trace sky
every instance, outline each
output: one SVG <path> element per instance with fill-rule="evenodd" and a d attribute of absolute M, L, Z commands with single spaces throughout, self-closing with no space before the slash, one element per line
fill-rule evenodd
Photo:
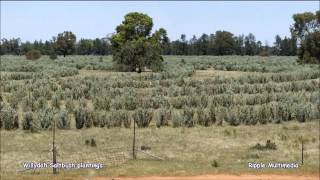
<path fill-rule="evenodd" d="M 293 24 L 292 14 L 308 11 L 314 12 L 320 9 L 319 1 L 296 1 L 292 2 L 286 1 L 279 2 L 273 1 L 197 1 L 122 1 L 118 2 L 110 1 L 96 1 L 92 2 L 86 1 L 25 1 L 17 2 L 1 1 L 1 38 L 15 38 L 20 37 L 22 41 L 49 40 L 54 36 L 66 30 L 74 32 L 78 40 L 81 38 L 101 38 L 115 31 L 116 26 L 122 22 L 124 15 L 130 12 L 140 12 L 148 14 L 153 20 L 154 26 L 153 30 L 163 27 L 167 30 L 168 36 L 171 40 L 179 39 L 181 34 L 186 34 L 188 40 L 194 35 L 198 37 L 204 33 L 209 34 L 221 30 L 229 31 L 236 35 L 252 33 L 264 44 L 267 41 L 270 46 L 274 41 L 275 37 L 278 33 L 281 37 L 290 36 L 289 26 Z"/>

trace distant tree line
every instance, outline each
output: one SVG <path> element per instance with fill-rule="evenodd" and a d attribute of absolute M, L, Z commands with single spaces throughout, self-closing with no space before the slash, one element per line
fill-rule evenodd
<path fill-rule="evenodd" d="M 243 35 L 235 36 L 230 32 L 226 31 L 218 31 L 211 34 L 202 34 L 198 39 L 195 35 L 187 41 L 185 33 L 181 35 L 180 39 L 172 41 L 169 40 L 163 44 L 162 51 L 162 55 L 253 55 L 268 55 L 289 56 L 293 56 L 297 55 L 297 45 L 295 38 L 286 37 L 282 38 L 278 35 L 275 38 L 275 43 L 270 47 L 267 42 L 263 45 L 261 41 L 257 41 L 254 35 L 250 33 L 246 36 Z M 70 54 L 79 55 L 112 55 L 112 46 L 109 37 L 90 39 L 81 39 L 76 42 L 76 36 L 71 32 L 66 31 L 53 38 L 45 41 L 39 40 L 32 42 L 27 41 L 23 43 L 20 38 L 5 39 L 5 38 L 1 39 L 0 50 L 0 54 L 24 55 L 29 51 L 34 49 L 39 51 L 44 55 L 49 55 L 53 53 L 60 55 L 66 55 Z M 69 32 L 71 37 L 63 37 L 68 35 Z M 69 42 L 65 39 L 69 39 Z"/>
<path fill-rule="evenodd" d="M 226 31 L 218 31 L 214 33 L 209 35 L 203 33 L 198 39 L 195 35 L 190 39 L 186 41 L 186 35 L 182 34 L 179 40 L 172 41 L 165 46 L 162 53 L 166 55 L 251 55 L 249 56 L 258 55 L 274 55 L 295 56 L 297 51 L 296 40 L 288 37 L 281 39 L 279 35 L 276 36 L 276 41 L 273 46 L 269 46 L 267 42 L 263 45 L 261 41 L 257 41 L 254 35 L 250 33 L 246 36 L 243 35 L 235 36 L 230 32 Z"/>
<path fill-rule="evenodd" d="M 111 46 L 110 42 L 107 38 L 85 39 L 81 39 L 77 42 L 75 42 L 75 35 L 73 39 L 67 40 L 64 41 L 62 37 L 60 38 L 53 37 L 53 39 L 44 41 L 40 40 L 36 40 L 33 42 L 25 41 L 27 42 L 22 42 L 20 38 L 5 39 L 5 38 L 1 39 L 0 50 L 1 55 L 7 54 L 16 55 L 22 55 L 26 54 L 29 50 L 38 50 L 44 55 L 49 55 L 53 53 L 60 55 L 67 55 L 71 54 L 80 55 L 111 55 Z"/>
<path fill-rule="evenodd" d="M 62 32 L 48 41 L 21 42 L 20 38 L 7 39 L 3 38 L 0 43 L 0 55 L 6 54 L 23 55 L 32 50 L 36 50 L 45 55 L 62 55 L 64 56 L 73 54 L 80 55 L 108 55 L 113 54 L 115 59 L 121 64 L 126 61 L 125 65 L 134 63 L 133 67 L 139 67 L 146 62 L 150 63 L 148 59 L 157 59 L 161 61 L 162 57 L 158 54 L 169 55 L 256 55 L 267 56 L 271 55 L 284 56 L 299 56 L 298 62 L 303 63 L 320 63 L 320 10 L 314 13 L 310 12 L 298 13 L 293 15 L 294 24 L 290 27 L 291 37 L 284 37 L 283 39 L 278 35 L 275 36 L 275 43 L 270 47 L 266 41 L 263 46 L 262 41 L 257 41 L 254 35 L 251 32 L 247 35 L 240 35 L 236 36 L 230 32 L 226 31 L 217 31 L 211 34 L 203 34 L 198 38 L 194 35 L 191 39 L 187 40 L 186 35 L 182 34 L 179 40 L 170 41 L 166 34 L 165 29 L 161 28 L 152 35 L 150 34 L 153 24 L 152 20 L 148 15 L 139 13 L 130 13 L 125 16 L 124 24 L 116 27 L 117 32 L 110 37 L 91 39 L 81 39 L 76 42 L 76 35 L 69 31 Z"/>

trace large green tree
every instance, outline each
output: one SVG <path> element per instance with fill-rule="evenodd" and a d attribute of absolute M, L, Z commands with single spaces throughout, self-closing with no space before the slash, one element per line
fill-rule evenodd
<path fill-rule="evenodd" d="M 56 43 L 55 47 L 57 52 L 65 57 L 67 55 L 68 55 L 72 54 L 75 50 L 75 46 L 76 38 L 75 34 L 74 34 L 70 31 L 64 31 L 63 33 L 59 33 L 56 39 Z"/>
<path fill-rule="evenodd" d="M 252 33 L 249 33 L 245 38 L 245 43 L 244 41 L 245 46 L 245 50 L 247 56 L 248 55 L 252 56 L 257 54 L 257 45 L 255 37 Z"/>
<path fill-rule="evenodd" d="M 81 39 L 78 44 L 77 50 L 77 54 L 84 55 L 88 55 L 92 53 L 93 44 L 92 40 L 88 39 Z"/>
<path fill-rule="evenodd" d="M 293 16 L 294 23 L 291 29 L 292 38 L 297 40 L 297 42 L 299 46 L 298 52 L 299 62 L 308 63 L 320 63 L 320 11 L 315 12 L 317 13 L 307 12 L 295 14 Z"/>
<path fill-rule="evenodd" d="M 151 69 L 154 71 L 158 71 L 162 69 L 162 65 L 163 59 L 161 55 L 160 55 L 162 47 L 167 39 L 167 35 L 166 31 L 162 28 L 158 30 L 151 34 L 153 23 L 152 18 L 145 14 L 136 12 L 126 14 L 121 24 L 116 27 L 116 32 L 111 38 L 112 49 L 113 59 L 115 66 L 118 70 L 127 71 L 136 71 L 140 72 L 146 67 Z"/>
<path fill-rule="evenodd" d="M 216 50 L 217 55 L 231 55 L 235 53 L 235 41 L 233 37 L 233 34 L 227 31 L 217 31 L 215 34 L 215 41 L 214 46 Z"/>

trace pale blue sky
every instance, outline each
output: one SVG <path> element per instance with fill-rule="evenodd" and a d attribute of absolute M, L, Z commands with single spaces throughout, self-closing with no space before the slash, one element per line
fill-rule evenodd
<path fill-rule="evenodd" d="M 271 1 L 267 2 L 239 1 L 230 2 L 212 1 L 199 1 L 201 2 L 179 1 L 172 2 L 164 1 L 146 1 L 142 2 L 136 1 L 125 2 L 95 1 L 97 2 L 82 1 L 78 2 L 74 1 L 65 2 L 59 1 L 33 2 L 29 1 L 17 2 L 5 2 L 1 1 L 1 38 L 21 37 L 22 41 L 48 40 L 65 30 L 72 30 L 76 35 L 78 40 L 81 38 L 89 38 L 104 37 L 109 33 L 115 32 L 115 27 L 123 21 L 123 16 L 129 12 L 136 11 L 146 13 L 153 18 L 154 24 L 154 29 L 161 27 L 166 29 L 171 40 L 177 40 L 183 32 L 189 40 L 194 34 L 198 37 L 203 33 L 209 34 L 219 30 L 226 30 L 231 32 L 235 35 L 253 33 L 257 39 L 263 42 L 268 41 L 270 46 L 274 41 L 274 36 L 278 34 L 283 37 L 290 35 L 289 26 L 293 23 L 292 16 L 295 13 L 307 11 L 315 11 L 319 9 L 319 1 L 297 1 L 293 2 L 285 1 L 281 2 Z"/>

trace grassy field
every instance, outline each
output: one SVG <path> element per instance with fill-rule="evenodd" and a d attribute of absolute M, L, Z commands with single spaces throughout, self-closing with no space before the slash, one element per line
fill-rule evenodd
<path fill-rule="evenodd" d="M 192 175 L 221 173 L 234 174 L 248 173 L 252 174 L 267 173 L 278 174 L 319 175 L 319 154 L 320 86 L 320 65 L 300 65 L 296 63 L 296 57 L 202 56 L 165 56 L 165 71 L 159 73 L 151 72 L 136 73 L 130 72 L 113 72 L 111 56 L 72 56 L 51 60 L 45 56 L 36 61 L 29 61 L 17 56 L 1 56 L 1 79 L 1 131 L 1 179 L 52 179 L 51 169 L 46 169 L 23 171 L 22 163 L 27 161 L 46 162 L 51 160 L 52 122 L 57 122 L 57 140 L 58 162 L 91 162 L 102 163 L 107 166 L 98 170 L 60 170 L 57 179 L 64 177 L 73 178 L 91 178 L 102 176 Z M 248 162 L 264 162 L 301 163 L 301 139 L 305 144 L 305 164 L 296 169 L 248 169 Z M 146 146 L 152 149 L 145 151 L 138 151 L 138 160 L 132 160 L 131 149 L 132 141 L 133 119 L 138 126 L 137 133 L 137 147 Z M 259 143 L 264 146 L 268 140 L 276 144 L 276 149 L 260 150 L 254 147 Z M 91 139 L 95 140 L 96 146 L 91 146 Z"/>
<path fill-rule="evenodd" d="M 319 122 L 299 123 L 291 122 L 284 124 L 274 124 L 251 126 L 240 125 L 236 127 L 226 126 L 221 126 L 185 128 L 176 128 L 166 127 L 158 129 L 154 126 L 149 128 L 137 130 L 137 143 L 139 147 L 143 145 L 151 147 L 151 153 L 164 159 L 163 161 L 138 153 L 138 160 L 127 159 L 124 163 L 113 166 L 105 157 L 122 151 L 130 157 L 130 147 L 132 140 L 132 130 L 121 128 L 94 128 L 83 130 L 59 130 L 57 133 L 58 161 L 67 162 L 79 162 L 92 161 L 104 164 L 108 167 L 98 170 L 60 170 L 58 176 L 69 177 L 125 176 L 168 175 L 188 175 L 229 173 L 230 174 L 240 174 L 244 173 L 257 174 L 263 173 L 284 174 L 315 175 L 319 174 L 319 162 L 317 158 L 319 154 Z M 1 172 L 2 178 L 7 179 L 50 179 L 51 169 L 33 170 L 22 172 L 16 172 L 23 168 L 21 163 L 25 161 L 34 161 L 39 162 L 48 160 L 51 156 L 50 152 L 51 134 L 50 130 L 39 133 L 26 133 L 21 130 L 15 131 L 1 131 Z M 248 162 L 281 162 L 301 164 L 301 150 L 300 135 L 305 141 L 305 157 L 304 164 L 297 169 L 248 169 Z M 250 149 L 257 143 L 264 144 L 269 139 L 277 144 L 277 150 L 260 150 Z M 88 138 L 95 138 L 97 147 L 86 146 L 84 140 Z M 110 152 L 110 147 L 122 147 L 116 152 Z M 212 166 L 213 160 L 218 163 L 217 167 Z"/>

